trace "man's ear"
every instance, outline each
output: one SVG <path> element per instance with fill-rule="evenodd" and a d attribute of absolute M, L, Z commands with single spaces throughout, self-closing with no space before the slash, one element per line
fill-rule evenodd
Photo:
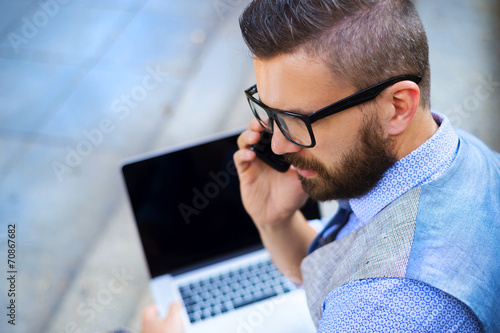
<path fill-rule="evenodd" d="M 420 90 L 417 84 L 411 81 L 401 81 L 388 88 L 387 95 L 388 102 L 392 104 L 393 112 L 389 121 L 388 132 L 389 136 L 396 136 L 404 132 L 413 118 L 419 105 L 420 94 Z"/>

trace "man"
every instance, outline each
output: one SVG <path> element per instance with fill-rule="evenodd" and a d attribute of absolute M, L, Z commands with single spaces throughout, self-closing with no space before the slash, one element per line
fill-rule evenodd
<path fill-rule="evenodd" d="M 430 76 L 427 39 L 422 24 L 412 3 L 404 0 L 278 0 L 254 0 L 239 18 L 243 36 L 253 54 L 257 85 L 246 93 L 255 118 L 238 140 L 240 149 L 234 157 L 239 175 L 243 201 L 277 267 L 296 282 L 304 284 L 312 317 L 320 332 L 500 332 L 498 316 L 500 308 L 500 260 L 500 155 L 492 151 L 476 138 L 462 131 L 454 130 L 446 117 L 430 110 Z M 298 210 L 309 196 L 318 200 L 339 200 L 339 210 L 318 235 Z M 272 131 L 272 150 L 292 164 L 286 173 L 277 172 L 259 160 L 250 148 L 258 141 L 262 130 Z M 149 309 L 146 316 L 145 325 L 156 322 Z"/>

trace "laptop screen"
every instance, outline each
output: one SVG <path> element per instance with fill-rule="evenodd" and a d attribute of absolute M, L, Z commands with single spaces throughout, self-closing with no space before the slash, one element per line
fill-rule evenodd
<path fill-rule="evenodd" d="M 126 164 L 122 168 L 124 178 L 151 276 L 152 278 L 165 274 L 178 274 L 262 247 L 258 231 L 242 205 L 238 178 L 233 159 L 234 154 L 238 148 L 236 141 L 239 134 L 227 137 Z"/>

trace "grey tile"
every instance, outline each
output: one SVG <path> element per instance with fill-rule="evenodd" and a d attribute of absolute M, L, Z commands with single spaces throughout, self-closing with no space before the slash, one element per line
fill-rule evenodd
<path fill-rule="evenodd" d="M 139 8 L 142 8 L 144 4 L 151 0 L 122 0 L 118 1 L 114 0 L 85 0 L 83 1 L 75 2 L 71 2 L 67 5 L 73 6 L 77 6 L 77 7 L 81 6 L 93 8 L 104 9 L 115 11 L 135 11 Z"/>
<path fill-rule="evenodd" d="M 48 135 L 58 134 L 74 142 L 86 138 L 86 134 L 95 130 L 101 131 L 107 137 L 113 136 L 135 113 L 142 116 L 144 122 L 153 121 L 157 115 L 161 115 L 165 110 L 165 106 L 172 102 L 176 90 L 180 82 L 158 67 L 149 65 L 133 73 L 128 73 L 124 67 L 121 71 L 109 71 L 104 68 L 98 67 L 89 73 L 74 90 L 50 121 L 41 129 L 41 133 Z"/>
<path fill-rule="evenodd" d="M 454 1 L 448 1 L 436 3 L 416 2 L 427 30 L 430 47 L 430 55 L 432 78 L 432 104 L 433 108 L 446 114 L 454 125 L 462 128 L 476 135 L 495 149 L 500 149 L 500 134 L 490 124 L 500 122 L 500 115 L 497 111 L 500 107 L 500 100 L 497 96 L 500 89 L 500 66 L 498 62 L 498 51 L 500 47 L 500 40 L 498 32 L 498 20 L 496 12 L 492 10 L 493 2 L 484 0 L 474 2 L 466 0 Z"/>
<path fill-rule="evenodd" d="M 7 38 L 8 33 L 13 31 L 22 21 L 22 18 L 31 12 L 32 8 L 36 6 L 32 1 L 23 0 L 17 1 L 8 1 L 4 0 L 0 2 L 0 35 L 2 38 Z"/>
<path fill-rule="evenodd" d="M 33 131 L 37 130 L 41 120 L 50 110 L 48 110 L 53 102 L 67 86 L 71 79 L 80 71 L 76 67 L 55 65 L 26 61 L 0 59 L 0 70 L 2 73 L 0 80 L 0 94 L 2 101 L 2 106 L 0 109 L 0 130 L 4 129 L 16 131 Z"/>
<path fill-rule="evenodd" d="M 251 61 L 240 38 L 237 23 L 239 8 L 218 13 L 213 0 L 165 1 L 160 0 L 119 2 L 90 0 L 68 3 L 15 54 L 5 34 L 10 29 L 21 29 L 22 17 L 32 18 L 40 7 L 38 2 L 0 1 L 0 8 L 0 35 L 0 96 L 2 103 L 0 115 L 0 215 L 6 222 L 19 224 L 20 283 L 23 287 L 19 299 L 23 305 L 19 310 L 19 331 L 63 331 L 68 323 L 75 322 L 82 331 L 96 331 L 126 324 L 127 318 L 139 318 L 142 308 L 135 303 L 144 293 L 145 278 L 141 267 L 137 288 L 131 287 L 116 297 L 91 319 L 77 310 L 79 305 L 96 296 L 113 276 L 109 269 L 139 265 L 138 248 L 118 170 L 119 162 L 122 158 L 245 124 L 251 116 L 241 91 L 254 81 Z M 446 0 L 442 2 L 417 1 L 429 35 L 432 57 L 434 106 L 486 141 L 500 144 L 498 87 L 486 98 L 481 99 L 477 110 L 458 113 L 450 108 L 456 103 L 465 104 L 490 73 L 499 82 L 498 55 L 498 19 L 490 8 L 492 1 Z M 139 94 L 149 67 L 168 73 L 165 80 L 134 106 L 126 108 L 122 95 Z M 67 150 L 84 149 L 89 138 L 82 132 L 98 129 L 102 119 L 110 118 L 113 128 L 85 153 L 77 156 Z M 244 2 L 219 0 L 244 6 Z M 67 169 L 56 169 L 54 165 L 65 165 Z"/>
<path fill-rule="evenodd" d="M 175 110 L 173 118 L 169 121 L 156 144 L 158 148 L 173 142 L 180 142 L 192 140 L 204 136 L 209 135 L 221 130 L 228 119 L 228 115 L 237 111 L 232 108 L 239 100 L 244 99 L 243 91 L 246 87 L 247 78 L 252 73 L 252 58 L 248 56 L 248 51 L 235 28 L 237 19 L 228 21 L 218 29 L 216 34 L 203 51 L 200 63 L 189 80 L 187 88 L 179 98 L 180 102 Z M 190 118 L 197 121 L 185 121 Z"/>
<path fill-rule="evenodd" d="M 217 14 L 213 0 L 175 0 L 171 1 L 151 0 L 144 5 L 144 12 L 149 13 L 154 13 L 168 17 L 182 17 L 190 19 L 195 19 L 199 21 L 213 21 L 217 18 Z"/>
<path fill-rule="evenodd" d="M 123 196 L 118 213 L 110 217 L 110 224 L 106 228 L 102 228 L 97 242 L 87 254 L 85 260 L 80 263 L 80 269 L 82 273 L 78 275 L 60 302 L 59 309 L 51 321 L 49 332 L 55 332 L 63 331 L 68 322 L 76 323 L 83 332 L 95 332 L 125 325 L 136 310 L 136 305 L 148 287 L 148 276 L 146 264 L 142 255 L 140 243 L 130 211 L 126 208 L 126 201 Z M 113 288 L 108 287 L 111 282 Z"/>
<path fill-rule="evenodd" d="M 9 172 L 19 161 L 19 160 L 29 148 L 30 142 L 22 140 L 14 140 L 10 138 L 6 137 L 2 135 L 0 138 L 0 185 L 7 176 Z M 0 209 L 0 213 L 2 212 Z"/>
<path fill-rule="evenodd" d="M 77 166 L 60 181 L 52 168 L 52 162 L 57 158 L 58 152 L 52 148 L 32 144 L 30 148 L 7 178 L 3 180 L 0 192 L 0 209 L 4 220 L 17 224 L 19 276 L 19 304 L 23 304 L 18 313 L 20 318 L 25 318 L 19 326 L 27 328 L 21 331 L 42 331 L 74 276 L 78 269 L 78 265 L 102 228 L 106 226 L 117 202 L 116 195 L 120 188 L 117 165 L 118 157 L 112 152 L 96 152 Z M 44 302 L 32 302 L 34 296 Z"/>
<path fill-rule="evenodd" d="M 212 28 L 211 23 L 207 22 L 198 21 L 181 16 L 170 16 L 168 15 L 143 13 L 141 12 L 134 18 L 105 55 L 103 61 L 107 63 L 117 63 L 123 66 L 141 64 L 160 64 L 172 71 L 186 70 L 196 54 L 200 45 L 200 41 L 203 41 L 203 36 L 208 36 Z M 195 37 L 201 35 L 201 39 Z"/>
<path fill-rule="evenodd" d="M 51 16 L 40 8 L 31 16 L 24 17 L 14 31 L 9 32 L 17 36 L 14 42 L 12 37 L 3 40 L 2 47 L 14 49 L 14 53 L 19 57 L 23 57 L 25 51 L 36 50 L 42 50 L 50 54 L 54 54 L 54 61 L 57 61 L 59 55 L 64 55 L 67 62 L 71 61 L 75 64 L 81 64 L 88 57 L 99 57 L 102 49 L 113 35 L 119 32 L 123 24 L 127 25 L 127 21 L 134 13 L 119 11 L 112 11 L 85 7 L 61 6 Z"/>

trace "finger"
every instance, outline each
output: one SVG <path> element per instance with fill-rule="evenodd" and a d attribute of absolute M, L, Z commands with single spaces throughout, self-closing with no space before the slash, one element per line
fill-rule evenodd
<path fill-rule="evenodd" d="M 167 318 L 171 317 L 175 317 L 179 314 L 180 314 L 182 308 L 182 304 L 178 301 L 174 301 L 171 305 L 168 313 Z"/>
<path fill-rule="evenodd" d="M 168 330 L 168 332 L 183 332 L 183 324 L 182 320 L 181 313 L 182 306 L 180 302 L 174 302 L 170 307 L 168 314 L 165 320 L 167 324 Z"/>
<path fill-rule="evenodd" d="M 238 174 L 242 174 L 243 173 L 251 166 L 251 162 L 255 160 L 256 156 L 255 152 L 252 151 L 248 149 L 240 149 L 235 153 L 233 157 Z"/>
<path fill-rule="evenodd" d="M 153 305 L 150 305 L 144 309 L 142 317 L 143 318 L 143 322 L 147 321 L 148 322 L 155 319 L 157 316 L 158 318 L 158 309 L 156 305 L 155 304 L 151 304 Z"/>
<path fill-rule="evenodd" d="M 256 118 L 253 118 L 249 124 L 249 126 L 248 128 L 253 131 L 257 131 L 260 132 L 264 130 L 264 129 L 260 123 Z"/>
<path fill-rule="evenodd" d="M 158 315 L 158 308 L 154 305 L 150 305 L 143 311 L 142 320 L 142 333 L 159 333 L 163 332 L 163 320 Z"/>
<path fill-rule="evenodd" d="M 252 145 L 258 142 L 260 138 L 260 132 L 255 131 L 251 130 L 247 130 L 240 134 L 240 135 L 237 140 L 238 147 L 241 149 L 249 148 Z"/>

